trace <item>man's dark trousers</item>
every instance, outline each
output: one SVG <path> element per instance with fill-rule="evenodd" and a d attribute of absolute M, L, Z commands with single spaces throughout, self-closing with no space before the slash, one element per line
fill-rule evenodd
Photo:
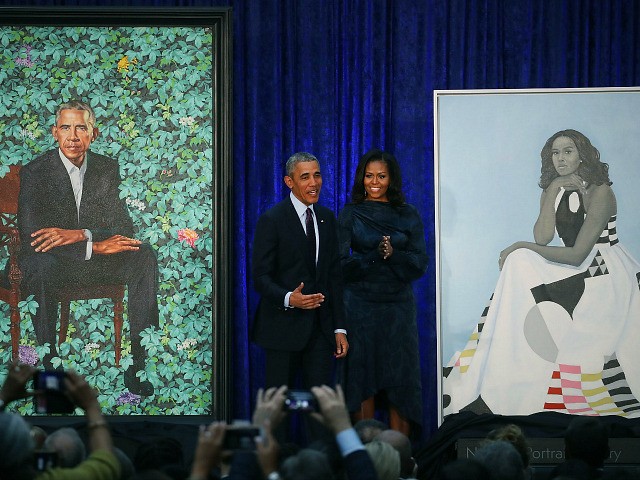
<path fill-rule="evenodd" d="M 50 253 L 39 253 L 21 258 L 21 269 L 23 274 L 22 289 L 25 295 L 33 294 L 39 306 L 33 319 L 36 336 L 39 344 L 50 343 L 52 352 L 55 352 L 56 326 L 58 318 L 58 299 L 54 298 L 53 292 L 67 285 L 118 284 L 126 283 L 128 290 L 128 314 L 134 363 L 139 369 L 144 366 L 144 349 L 140 346 L 141 331 L 148 326 L 158 326 L 158 309 L 156 296 L 158 276 L 157 261 L 155 253 L 149 245 L 143 243 L 138 251 L 125 252 L 109 255 L 95 255 L 89 260 L 78 260 L 66 258 Z"/>

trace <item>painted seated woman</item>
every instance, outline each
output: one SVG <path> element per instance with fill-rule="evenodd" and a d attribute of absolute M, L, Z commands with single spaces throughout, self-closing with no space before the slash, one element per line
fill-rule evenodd
<path fill-rule="evenodd" d="M 517 242 L 502 251 L 498 260 L 501 273 L 490 301 L 465 348 L 454 355 L 444 372 L 444 394 L 443 403 L 445 415 L 465 410 L 511 415 L 525 415 L 542 411 L 556 411 L 570 414 L 640 416 L 640 355 L 636 344 L 640 334 L 640 265 L 618 240 L 616 229 L 617 206 L 608 173 L 608 164 L 601 162 L 599 152 L 583 134 L 574 130 L 562 130 L 549 138 L 541 152 L 542 165 L 539 186 L 543 189 L 539 215 L 534 227 L 534 242 Z M 550 245 L 557 233 L 562 245 Z"/>

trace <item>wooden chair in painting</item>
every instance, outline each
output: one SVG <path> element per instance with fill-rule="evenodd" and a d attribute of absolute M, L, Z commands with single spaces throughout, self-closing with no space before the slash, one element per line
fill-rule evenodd
<path fill-rule="evenodd" d="M 0 251 L 6 250 L 8 257 L 7 275 L 0 271 L 0 301 L 8 303 L 10 314 L 10 330 L 12 358 L 17 359 L 19 355 L 20 326 L 19 303 L 22 298 L 22 293 L 20 287 L 22 276 L 18 262 L 18 255 L 20 248 L 20 240 L 17 224 L 18 196 L 19 192 L 19 174 L 20 166 L 14 165 L 7 174 L 0 178 Z M 123 320 L 123 311 L 124 285 L 67 285 L 59 289 L 55 296 L 61 304 L 60 317 L 60 328 L 58 334 L 58 345 L 62 344 L 67 336 L 70 313 L 70 305 L 71 301 L 105 298 L 110 298 L 114 305 L 114 338 L 115 364 L 119 367 L 121 356 L 121 340 Z"/>

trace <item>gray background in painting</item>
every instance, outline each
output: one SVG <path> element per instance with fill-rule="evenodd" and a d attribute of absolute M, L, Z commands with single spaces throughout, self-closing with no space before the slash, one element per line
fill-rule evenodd
<path fill-rule="evenodd" d="M 610 165 L 609 171 L 618 204 L 618 235 L 621 242 L 636 259 L 640 259 L 640 184 L 640 90 L 564 91 L 550 92 L 442 92 L 438 94 L 438 185 L 440 217 L 439 241 L 440 259 L 440 343 L 442 365 L 447 364 L 454 353 L 464 347 L 495 287 L 499 275 L 498 258 L 500 251 L 517 240 L 533 241 L 533 226 L 538 214 L 541 191 L 537 184 L 540 176 L 540 151 L 549 137 L 559 130 L 572 128 L 584 133 L 601 153 L 601 159 Z"/>

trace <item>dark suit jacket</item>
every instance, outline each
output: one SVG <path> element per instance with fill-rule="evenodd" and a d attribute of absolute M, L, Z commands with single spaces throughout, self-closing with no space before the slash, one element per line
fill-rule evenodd
<path fill-rule="evenodd" d="M 318 260 L 315 272 L 307 262 L 307 242 L 305 232 L 289 196 L 262 215 L 258 221 L 254 238 L 252 260 L 252 275 L 255 288 L 261 295 L 252 330 L 253 340 L 264 348 L 288 351 L 298 351 L 304 348 L 313 332 L 314 322 L 317 313 L 323 335 L 335 349 L 335 328 L 346 328 L 344 316 L 341 269 L 338 248 L 336 219 L 332 211 L 317 204 L 313 206 L 318 226 L 319 242 Z M 284 300 L 286 293 L 294 290 L 300 283 L 304 282 L 303 294 L 322 293 L 325 297 L 322 306 L 315 310 L 309 310 L 294 308 L 284 309 Z"/>
<path fill-rule="evenodd" d="M 72 187 L 68 174 L 60 158 L 58 148 L 47 152 L 23 167 L 20 172 L 20 185 L 18 219 L 21 240 L 21 256 L 33 255 L 35 251 L 31 244 L 31 233 L 45 227 L 56 227 L 66 229 L 87 229 L 91 231 L 94 242 L 103 240 L 117 234 L 133 237 L 133 224 L 124 201 L 119 198 L 119 185 L 121 181 L 117 161 L 88 151 L 87 168 L 84 179 L 79 221 Z M 71 245 L 56 248 L 51 252 L 80 260 L 85 258 L 86 242 L 79 242 Z"/>

